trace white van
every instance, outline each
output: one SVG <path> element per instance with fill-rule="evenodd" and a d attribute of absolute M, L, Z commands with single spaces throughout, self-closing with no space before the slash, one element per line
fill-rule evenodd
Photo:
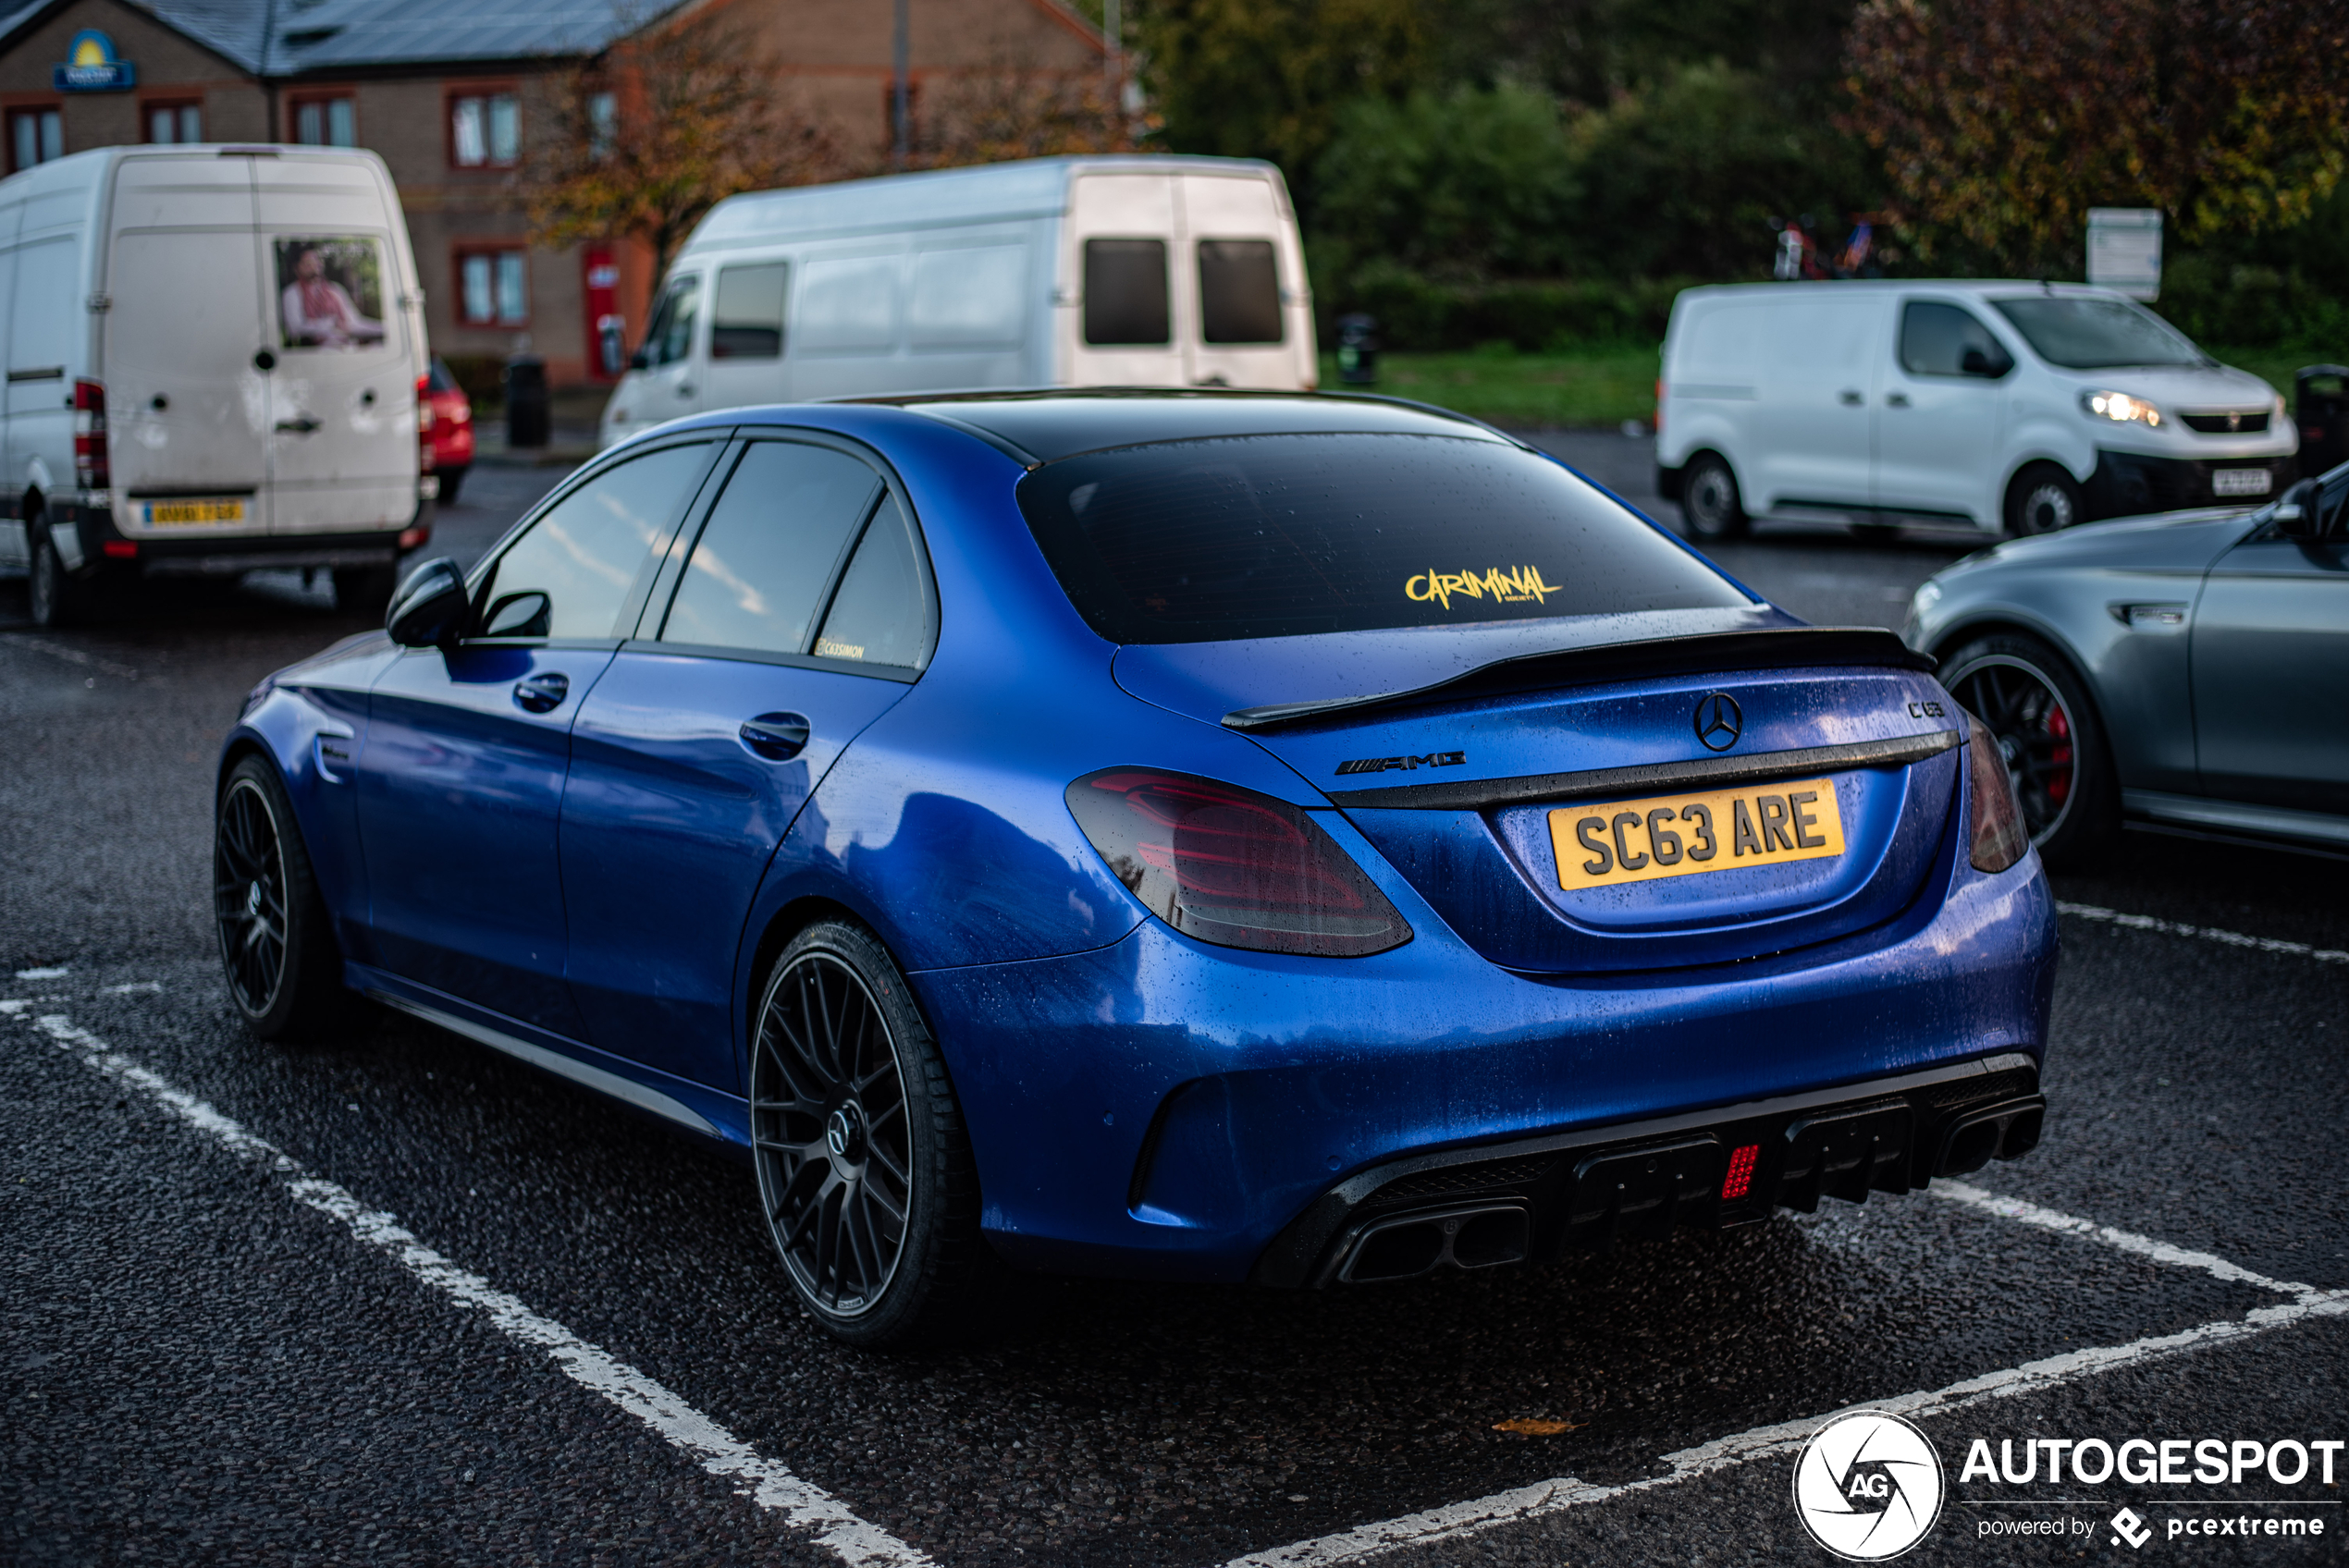
<path fill-rule="evenodd" d="M 1318 374 L 1314 332 L 1297 227 L 1280 172 L 1268 163 L 1205 157 L 1077 156 L 913 174 L 731 197 L 705 216 L 671 267 L 640 348 L 607 405 L 600 434 L 604 445 L 683 414 L 733 406 L 936 390 L 1110 385 L 1312 389 Z"/>
<path fill-rule="evenodd" d="M 2291 481 L 2298 435 L 2280 396 L 2257 376 L 2220 365 L 2148 310 L 2109 289 L 2041 283 L 1883 281 L 1703 287 L 1679 295 L 1668 324 L 1658 394 L 1656 447 L 1661 493 L 1679 502 L 1691 533 L 1712 539 L 1741 532 L 1752 518 L 1843 521 L 1862 529 L 1911 523 L 1969 524 L 1986 533 L 2036 533 L 2095 519 L 2267 497 Z"/>
<path fill-rule="evenodd" d="M 0 180 L 0 361 L 6 368 L 0 560 L 29 566 L 34 619 L 45 624 L 71 618 L 119 574 L 238 573 L 260 567 L 329 568 L 342 600 L 376 606 L 388 596 L 399 554 L 428 537 L 430 479 L 421 478 L 416 384 L 428 361 L 421 303 L 401 208 L 381 159 L 355 149 L 179 145 L 93 149 Z"/>

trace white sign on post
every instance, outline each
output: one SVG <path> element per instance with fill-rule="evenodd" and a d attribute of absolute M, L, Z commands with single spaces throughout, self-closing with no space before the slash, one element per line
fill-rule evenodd
<path fill-rule="evenodd" d="M 2158 209 L 2090 208 L 2087 213 L 2086 276 L 2090 285 L 2109 288 L 2146 301 L 2158 299 L 2162 244 L 2162 213 Z"/>

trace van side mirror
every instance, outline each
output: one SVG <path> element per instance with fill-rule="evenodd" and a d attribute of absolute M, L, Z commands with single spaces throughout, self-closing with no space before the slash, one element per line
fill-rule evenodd
<path fill-rule="evenodd" d="M 628 357 L 627 365 L 630 370 L 641 370 L 649 368 L 650 361 L 647 349 L 640 347 Z"/>
<path fill-rule="evenodd" d="M 1994 379 L 2002 376 L 2011 366 L 2002 359 L 1995 360 L 1978 347 L 1967 347 L 1962 354 L 1959 367 L 1962 374 Z"/>
<path fill-rule="evenodd" d="M 2274 513 L 2274 521 L 2279 532 L 2288 538 L 2314 540 L 2319 537 L 2321 526 L 2320 506 L 2321 485 L 2317 479 L 2305 479 L 2286 489 Z"/>
<path fill-rule="evenodd" d="M 462 576 L 453 559 L 440 557 L 414 568 L 395 594 L 387 613 L 386 629 L 395 643 L 410 647 L 446 646 L 460 636 L 470 604 Z"/>

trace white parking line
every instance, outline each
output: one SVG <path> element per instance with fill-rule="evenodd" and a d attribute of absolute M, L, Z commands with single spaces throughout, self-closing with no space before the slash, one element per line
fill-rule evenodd
<path fill-rule="evenodd" d="M 2306 944 L 2179 923 L 2120 912 L 2098 906 L 2060 901 L 2056 906 L 2061 914 L 2127 928 L 2196 938 L 2275 954 L 2306 958 L 2318 962 L 2349 963 L 2349 950 L 2318 949 Z"/>
<path fill-rule="evenodd" d="M 31 1020 L 53 1040 L 117 1083 L 141 1091 L 229 1151 L 272 1169 L 294 1200 L 340 1221 L 356 1239 L 397 1262 L 421 1282 L 462 1307 L 480 1312 L 509 1338 L 544 1351 L 567 1376 L 640 1420 L 713 1475 L 737 1483 L 737 1491 L 792 1525 L 807 1529 L 854 1568 L 929 1568 L 929 1559 L 916 1549 L 860 1518 L 842 1501 L 763 1456 L 653 1379 L 421 1243 L 389 1214 L 370 1209 L 339 1184 L 313 1175 L 264 1139 L 126 1057 L 61 1014 Z M 24 1003 L 0 1003 L 0 1016 L 22 1016 Z"/>
<path fill-rule="evenodd" d="M 2171 1266 L 2201 1269 L 2220 1279 L 2292 1297 L 2287 1303 L 2118 1346 L 2084 1348 L 1926 1390 L 1848 1406 L 1929 1419 L 1991 1400 L 2035 1393 L 2092 1377 L 2242 1341 L 2318 1317 L 2349 1317 L 2349 1291 L 2327 1291 L 2273 1280 L 2215 1257 L 1952 1182 L 1927 1190 L 1986 1214 L 2082 1238 Z M 1832 1411 L 1729 1436 L 1662 1456 L 1663 1474 L 1629 1483 L 1599 1487 L 1567 1476 L 1235 1559 L 1224 1568 L 1331 1568 L 1410 1547 L 1455 1540 L 1630 1494 L 1672 1486 L 1799 1449 L 1815 1430 L 1842 1412 Z"/>

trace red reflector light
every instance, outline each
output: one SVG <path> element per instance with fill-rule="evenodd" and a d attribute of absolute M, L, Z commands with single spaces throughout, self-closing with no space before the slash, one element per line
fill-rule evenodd
<path fill-rule="evenodd" d="M 119 540 L 108 540 L 102 543 L 102 553 L 106 557 L 119 558 L 135 558 L 139 548 L 135 542 Z"/>
<path fill-rule="evenodd" d="M 1408 942 L 1412 933 L 1401 915 L 1322 827 L 1302 808 L 1236 787 L 1188 775 L 1116 767 L 1078 779 L 1066 791 L 1066 801 L 1080 827 L 1112 871 L 1153 913 L 1185 934 L 1216 945 L 1313 956 L 1364 956 Z"/>
<path fill-rule="evenodd" d="M 398 548 L 403 551 L 418 548 L 430 539 L 430 527 L 412 527 L 402 532 L 398 537 Z"/>
<path fill-rule="evenodd" d="M 1730 1201 L 1746 1197 L 1750 1191 L 1760 1145 L 1756 1144 L 1739 1146 L 1732 1151 L 1721 1194 L 1723 1201 Z"/>

